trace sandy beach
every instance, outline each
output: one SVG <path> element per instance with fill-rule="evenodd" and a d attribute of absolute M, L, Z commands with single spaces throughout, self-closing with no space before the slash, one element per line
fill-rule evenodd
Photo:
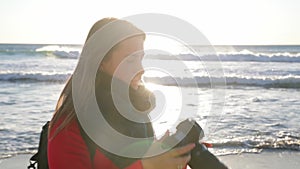
<path fill-rule="evenodd" d="M 274 152 L 263 152 L 259 154 L 245 154 L 233 155 L 219 156 L 220 159 L 231 169 L 242 169 L 240 168 L 247 169 L 299 169 L 300 163 L 300 152 L 286 151 L 281 152 L 277 151 L 272 151 Z M 27 168 L 28 162 L 31 155 L 25 154 L 27 155 L 18 155 L 14 157 L 6 159 L 1 159 L 0 162 L 0 168 L 3 169 L 22 169 Z"/>
<path fill-rule="evenodd" d="M 234 155 L 220 156 L 219 158 L 228 166 L 232 169 L 285 169 L 299 169 L 300 163 L 300 152 L 295 152 L 287 151 L 281 152 L 276 151 L 272 152 L 263 152 L 259 154 L 246 154 Z"/>

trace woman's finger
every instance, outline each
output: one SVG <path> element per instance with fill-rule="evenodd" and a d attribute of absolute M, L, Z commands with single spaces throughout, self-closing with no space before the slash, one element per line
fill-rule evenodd
<path fill-rule="evenodd" d="M 192 150 L 195 146 L 195 145 L 193 142 L 192 144 L 188 144 L 188 145 L 182 147 L 176 148 L 170 151 L 171 155 L 171 156 L 175 157 L 180 156 L 186 154 Z"/>
<path fill-rule="evenodd" d="M 191 155 L 185 155 L 187 156 L 182 156 L 173 158 L 172 162 L 172 166 L 173 164 L 175 168 L 177 169 L 181 168 L 180 169 L 186 168 L 185 167 L 190 160 L 191 159 Z"/>
<path fill-rule="evenodd" d="M 191 157 L 191 155 L 185 155 L 187 156 L 182 156 L 174 158 L 174 162 L 173 160 L 174 164 L 179 165 L 185 165 L 190 161 Z"/>

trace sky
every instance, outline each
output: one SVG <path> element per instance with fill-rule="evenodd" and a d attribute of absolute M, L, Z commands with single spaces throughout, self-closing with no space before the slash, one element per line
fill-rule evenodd
<path fill-rule="evenodd" d="M 83 44 L 90 28 L 96 21 L 105 17 L 115 17 L 120 18 L 132 15 L 146 13 L 159 13 L 171 15 L 177 17 L 186 21 L 198 28 L 207 38 L 214 45 L 300 45 L 300 0 L 192 0 L 178 1 L 174 0 L 151 0 L 147 1 L 139 0 L 106 0 L 108 1 L 99 0 L 0 0 L 0 43 L 18 43 L 41 44 Z"/>

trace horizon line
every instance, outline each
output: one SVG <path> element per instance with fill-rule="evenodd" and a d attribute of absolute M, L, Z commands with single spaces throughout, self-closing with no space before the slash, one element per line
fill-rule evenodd
<path fill-rule="evenodd" d="M 211 44 L 211 46 L 300 46 L 300 44 Z M 83 43 L 84 44 L 70 43 L 6 43 L 0 42 L 0 45 L 71 45 L 82 46 L 85 44 Z M 208 45 L 191 45 L 194 46 L 210 46 Z"/>

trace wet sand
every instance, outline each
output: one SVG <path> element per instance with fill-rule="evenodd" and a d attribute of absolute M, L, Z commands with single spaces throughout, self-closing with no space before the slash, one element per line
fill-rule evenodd
<path fill-rule="evenodd" d="M 233 155 L 219 156 L 219 159 L 227 165 L 231 169 L 299 169 L 300 165 L 300 152 L 292 151 L 280 151 L 266 152 L 267 151 L 257 154 L 246 154 L 248 153 Z M 4 159 L 0 159 L 0 169 L 22 169 L 27 168 L 29 163 L 30 153 L 25 155 L 18 155 L 11 158 Z"/>

